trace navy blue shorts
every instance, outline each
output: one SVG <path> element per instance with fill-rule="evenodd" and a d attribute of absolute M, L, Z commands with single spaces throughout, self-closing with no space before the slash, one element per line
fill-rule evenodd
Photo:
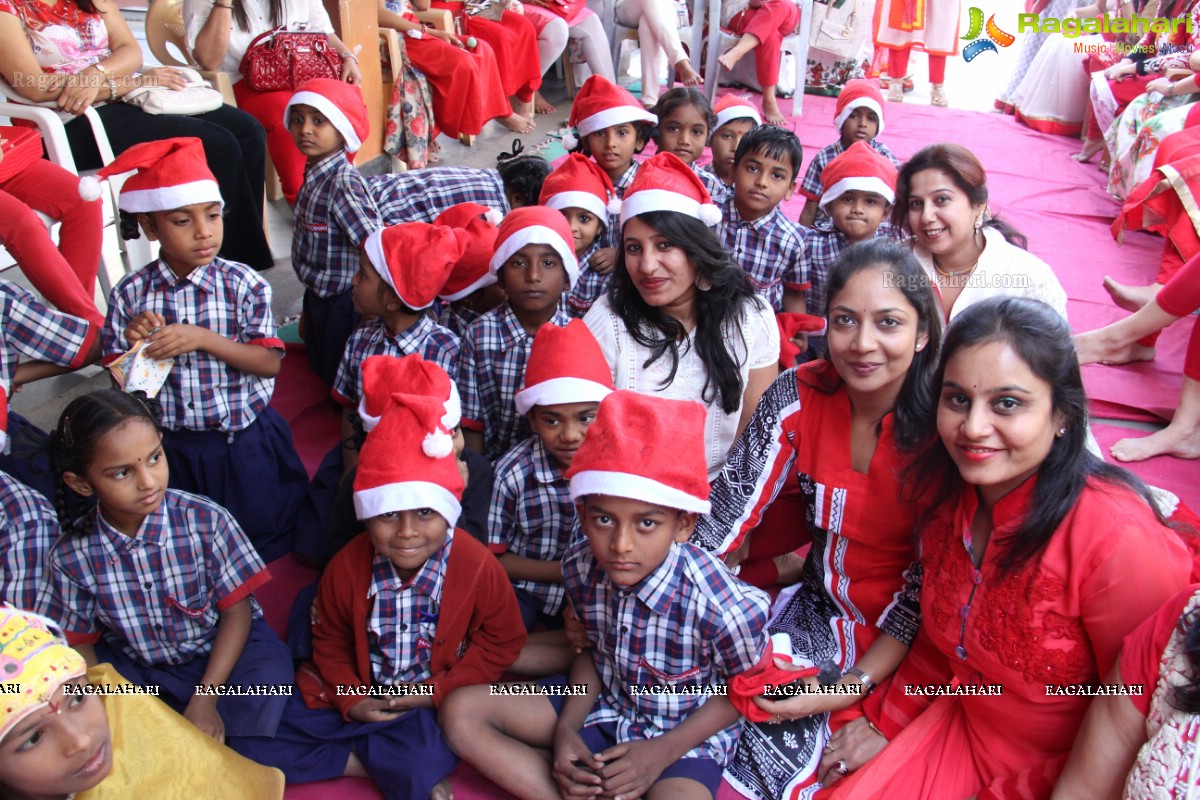
<path fill-rule="evenodd" d="M 518 606 L 526 631 L 531 632 L 540 623 L 546 630 L 561 630 L 564 626 L 562 615 L 549 615 L 541 612 L 538 605 L 528 591 L 514 586 Z"/>
<path fill-rule="evenodd" d="M 332 386 L 348 340 L 359 323 L 360 317 L 354 309 L 351 289 L 326 299 L 310 289 L 305 289 L 302 304 L 304 314 L 302 334 L 309 363 L 312 368 L 328 385 Z"/>

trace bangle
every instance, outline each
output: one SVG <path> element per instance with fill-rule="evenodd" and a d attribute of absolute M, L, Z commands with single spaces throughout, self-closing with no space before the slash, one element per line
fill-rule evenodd
<path fill-rule="evenodd" d="M 875 688 L 876 684 L 870 676 L 862 670 L 856 666 L 852 666 L 844 672 L 844 674 L 858 678 L 864 688 L 864 696 L 868 694 Z"/>
<path fill-rule="evenodd" d="M 107 82 L 110 93 L 109 102 L 115 102 L 118 95 L 118 89 L 116 81 L 113 77 L 109 76 Z"/>

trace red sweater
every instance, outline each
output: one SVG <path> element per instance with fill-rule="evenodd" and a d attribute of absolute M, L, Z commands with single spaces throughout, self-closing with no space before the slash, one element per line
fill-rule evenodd
<path fill-rule="evenodd" d="M 435 685 L 434 704 L 438 707 L 452 691 L 459 687 L 496 681 L 515 660 L 526 641 L 526 635 L 510 580 L 494 555 L 467 532 L 458 529 L 452 541 L 442 588 L 441 606 L 431 657 L 431 678 L 426 682 Z M 343 547 L 328 565 L 321 580 L 316 602 L 320 623 L 313 628 L 313 663 L 298 670 L 297 683 L 310 708 L 335 707 L 349 722 L 348 711 L 366 695 L 337 694 L 336 686 L 356 687 L 372 685 L 373 680 L 366 633 L 372 604 L 369 595 L 375 551 L 365 532 Z"/>

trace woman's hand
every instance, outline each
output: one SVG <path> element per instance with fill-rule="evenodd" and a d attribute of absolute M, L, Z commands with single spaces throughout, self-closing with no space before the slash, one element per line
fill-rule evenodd
<path fill-rule="evenodd" d="M 466 46 L 462 40 L 452 32 L 435 29 L 426 29 L 424 33 L 439 39 L 459 48 L 466 49 Z"/>
<path fill-rule="evenodd" d="M 341 73 L 342 80 L 353 85 L 361 85 L 363 80 L 357 60 L 348 56 L 343 58 Z"/>
<path fill-rule="evenodd" d="M 860 768 L 886 746 L 887 740 L 872 728 L 865 717 L 860 717 L 848 723 L 833 734 L 822 755 L 818 771 L 821 782 L 827 789 L 843 777 Z M 837 768 L 844 765 L 844 771 Z"/>
<path fill-rule="evenodd" d="M 862 697 L 861 693 L 821 691 L 821 684 L 815 676 L 796 681 L 794 685 L 802 683 L 808 688 L 807 692 L 797 691 L 793 696 L 774 699 L 764 696 L 753 697 L 754 704 L 766 712 L 773 714 L 770 723 L 775 723 L 802 718 L 813 714 L 844 709 L 852 705 Z"/>
<path fill-rule="evenodd" d="M 90 70 L 85 70 L 67 78 L 66 83 L 57 100 L 57 104 L 60 110 L 75 115 L 80 115 L 95 102 L 99 94 L 100 88 L 105 82 L 101 75 Z"/>
<path fill-rule="evenodd" d="M 1151 93 L 1156 92 L 1165 96 L 1171 95 L 1173 82 L 1166 78 L 1158 78 L 1146 84 L 1145 89 L 1147 93 Z"/>
<path fill-rule="evenodd" d="M 1105 77 L 1112 81 L 1121 81 L 1136 74 L 1137 68 L 1133 62 L 1123 60 L 1119 63 L 1105 70 Z"/>
<path fill-rule="evenodd" d="M 187 86 L 188 81 L 180 71 L 171 67 L 156 67 L 140 73 L 134 80 L 135 87 L 139 88 L 148 87 L 161 87 L 173 90 L 181 90 Z"/>

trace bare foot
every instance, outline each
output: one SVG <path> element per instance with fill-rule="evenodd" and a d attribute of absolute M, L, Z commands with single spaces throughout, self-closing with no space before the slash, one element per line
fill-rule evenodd
<path fill-rule="evenodd" d="M 778 572 L 777 585 L 789 586 L 798 582 L 801 578 L 804 564 L 804 559 L 795 552 L 790 552 L 772 558 Z"/>
<path fill-rule="evenodd" d="M 453 794 L 452 787 L 448 779 L 443 779 L 431 790 L 430 800 L 453 800 Z"/>
<path fill-rule="evenodd" d="M 556 113 L 556 107 L 544 99 L 540 92 L 535 92 L 534 101 L 534 106 L 535 114 L 548 115 Z"/>
<path fill-rule="evenodd" d="M 1101 329 L 1073 336 L 1074 342 L 1080 364 L 1101 363 L 1109 365 L 1116 365 L 1153 360 L 1155 356 L 1155 348 L 1139 344 L 1135 342 L 1126 343 L 1108 333 L 1105 329 Z"/>
<path fill-rule="evenodd" d="M 1099 152 L 1104 148 L 1104 140 L 1097 138 L 1087 138 L 1084 141 L 1080 152 L 1070 156 L 1070 158 L 1082 163 L 1087 163 Z"/>
<path fill-rule="evenodd" d="M 1200 429 L 1173 423 L 1163 429 L 1143 438 L 1127 438 L 1116 442 L 1110 450 L 1113 457 L 1122 462 L 1142 461 L 1156 456 L 1167 455 L 1185 459 L 1200 459 Z"/>
<path fill-rule="evenodd" d="M 693 67 L 689 59 L 685 58 L 675 64 L 676 75 L 679 81 L 686 86 L 695 86 L 703 83 L 703 78 Z"/>
<path fill-rule="evenodd" d="M 495 118 L 498 122 L 513 132 L 525 134 L 531 133 L 535 130 L 535 125 L 533 120 L 525 116 L 515 113 L 507 117 L 502 117 Z"/>
<path fill-rule="evenodd" d="M 732 70 L 740 60 L 743 54 L 736 46 L 718 57 L 718 61 L 726 71 Z"/>
<path fill-rule="evenodd" d="M 778 105 L 773 103 L 769 104 L 764 100 L 763 107 L 763 115 L 765 124 L 780 127 L 787 125 L 787 120 L 780 110 Z"/>
<path fill-rule="evenodd" d="M 1115 305 L 1130 312 L 1135 312 L 1156 298 L 1163 285 L 1157 283 L 1147 286 L 1126 286 L 1106 276 L 1103 281 L 1104 288 L 1110 296 Z"/>

